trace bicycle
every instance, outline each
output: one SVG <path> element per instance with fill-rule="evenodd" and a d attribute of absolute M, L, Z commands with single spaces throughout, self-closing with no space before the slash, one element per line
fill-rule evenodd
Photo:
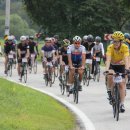
<path fill-rule="evenodd" d="M 22 82 L 22 78 L 24 78 L 24 81 L 26 84 L 27 80 L 27 58 L 22 58 L 21 69 L 20 68 L 21 73 L 20 77 L 21 77 L 20 81 Z"/>
<path fill-rule="evenodd" d="M 98 83 L 100 79 L 100 62 L 101 58 L 99 57 L 95 57 L 94 60 L 95 63 L 94 68 L 93 80 L 96 81 L 96 78 Z"/>
<path fill-rule="evenodd" d="M 116 121 L 120 120 L 119 119 L 120 107 L 120 91 L 119 90 L 120 84 L 122 81 L 122 77 L 123 75 L 127 75 L 128 74 L 124 74 L 116 72 L 115 74 L 106 72 L 103 74 L 109 75 L 113 75 L 113 80 L 114 84 L 113 89 L 111 92 L 111 96 L 112 100 L 111 102 L 113 110 L 113 115 L 115 119 L 116 117 Z"/>
<path fill-rule="evenodd" d="M 36 55 L 35 54 L 31 54 L 30 61 L 31 59 L 30 70 L 30 74 L 32 71 L 32 69 L 35 75 L 37 72 L 37 61 L 35 57 Z"/>
<path fill-rule="evenodd" d="M 89 86 L 90 78 L 91 80 L 90 75 L 91 71 L 90 68 L 90 64 L 92 64 L 92 59 L 86 59 L 86 65 L 85 70 L 83 76 L 83 85 L 87 84 L 85 85 Z"/>
<path fill-rule="evenodd" d="M 62 74 L 59 86 L 60 86 L 61 94 L 64 95 L 65 89 L 67 93 L 67 88 L 68 74 L 68 65 L 64 65 L 64 70 Z"/>
<path fill-rule="evenodd" d="M 74 69 L 75 69 L 74 78 L 74 82 L 72 91 L 73 97 L 74 102 L 77 104 L 78 104 L 79 98 L 79 76 L 78 71 L 80 68 L 79 69 L 77 65 Z M 69 95 L 68 94 L 68 96 L 69 96 Z"/>
<path fill-rule="evenodd" d="M 51 88 L 53 83 L 54 83 L 55 79 L 55 77 L 54 72 L 52 72 L 52 68 L 53 68 L 52 62 L 47 62 L 45 67 L 46 67 L 48 74 L 47 72 L 44 76 L 46 86 L 48 86 L 48 82 L 50 86 Z"/>
<path fill-rule="evenodd" d="M 55 77 L 58 77 L 59 72 L 59 68 L 58 61 L 57 59 L 54 64 L 54 67 Z"/>
<path fill-rule="evenodd" d="M 12 53 L 10 53 L 9 52 L 8 57 L 7 70 L 7 77 L 9 75 L 11 78 L 12 74 L 12 70 L 13 62 L 13 58 L 14 58 Z"/>

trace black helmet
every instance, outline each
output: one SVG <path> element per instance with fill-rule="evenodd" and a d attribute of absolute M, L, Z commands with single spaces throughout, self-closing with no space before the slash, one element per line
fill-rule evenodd
<path fill-rule="evenodd" d="M 90 42 L 94 42 L 94 38 L 93 35 L 89 34 L 87 37 L 87 41 Z"/>
<path fill-rule="evenodd" d="M 59 40 L 59 35 L 55 35 L 53 36 L 54 38 Z"/>
<path fill-rule="evenodd" d="M 100 36 L 96 36 L 95 41 L 97 42 L 101 42 L 101 37 Z"/>

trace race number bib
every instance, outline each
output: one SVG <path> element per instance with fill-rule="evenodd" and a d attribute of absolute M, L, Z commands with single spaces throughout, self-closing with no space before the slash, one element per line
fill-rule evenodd
<path fill-rule="evenodd" d="M 68 67 L 69 66 L 65 65 L 65 71 L 68 72 Z"/>
<path fill-rule="evenodd" d="M 45 65 L 49 66 L 53 66 L 52 63 L 53 62 L 47 62 L 47 64 Z"/>
<path fill-rule="evenodd" d="M 22 58 L 22 62 L 25 63 L 27 63 L 27 58 Z"/>
<path fill-rule="evenodd" d="M 96 61 L 100 61 L 100 57 L 96 57 Z"/>
<path fill-rule="evenodd" d="M 86 59 L 86 63 L 91 64 L 92 64 L 92 59 Z"/>
<path fill-rule="evenodd" d="M 113 77 L 113 81 L 116 83 L 118 83 L 122 82 L 122 76 L 115 76 L 117 77 Z"/>
<path fill-rule="evenodd" d="M 9 54 L 8 57 L 8 58 L 13 59 L 13 55 Z"/>

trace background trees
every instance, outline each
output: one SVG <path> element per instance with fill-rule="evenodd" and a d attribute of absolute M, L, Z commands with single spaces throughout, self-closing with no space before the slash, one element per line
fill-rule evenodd
<path fill-rule="evenodd" d="M 78 35 L 91 34 L 89 33 L 96 35 L 102 35 L 105 33 L 111 33 L 115 30 L 122 30 L 127 31 L 128 26 L 128 22 L 130 19 L 130 10 L 128 6 L 128 4 L 129 0 L 100 0 L 59 0 L 61 1 L 55 0 L 23 0 L 27 10 L 32 19 L 39 25 L 43 28 L 46 33 L 51 34 L 59 33 L 59 34 L 67 36 L 71 36 L 76 34 Z"/>

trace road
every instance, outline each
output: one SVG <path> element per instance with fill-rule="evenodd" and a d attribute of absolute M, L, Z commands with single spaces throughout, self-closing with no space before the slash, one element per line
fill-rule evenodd
<path fill-rule="evenodd" d="M 127 94 L 125 104 L 126 112 L 124 113 L 120 113 L 120 118 L 118 122 L 113 118 L 112 110 L 112 106 L 108 103 L 106 90 L 104 82 L 104 76 L 101 74 L 100 82 L 95 82 L 91 80 L 90 83 L 89 87 L 83 86 L 83 90 L 79 95 L 79 102 L 78 104 L 74 104 L 72 95 L 70 95 L 70 97 L 65 96 L 67 95 L 61 95 L 59 86 L 59 82 L 57 78 L 55 84 L 54 83 L 52 87 L 46 87 L 43 79 L 42 72 L 42 66 L 40 65 L 38 65 L 38 73 L 36 74 L 29 74 L 28 77 L 27 85 L 30 85 L 35 87 L 52 93 L 59 97 L 60 97 L 66 100 L 78 108 L 87 115 L 87 116 L 92 122 L 97 130 L 130 130 L 130 124 L 129 126 L 130 116 L 130 90 L 127 90 Z M 0 76 L 5 76 L 3 73 L 4 69 L 4 65 L 2 60 L 0 60 Z M 13 71 L 13 76 L 10 78 L 12 79 L 19 82 L 18 80 L 18 76 L 15 68 Z M 103 72 L 103 67 L 102 70 Z"/>

